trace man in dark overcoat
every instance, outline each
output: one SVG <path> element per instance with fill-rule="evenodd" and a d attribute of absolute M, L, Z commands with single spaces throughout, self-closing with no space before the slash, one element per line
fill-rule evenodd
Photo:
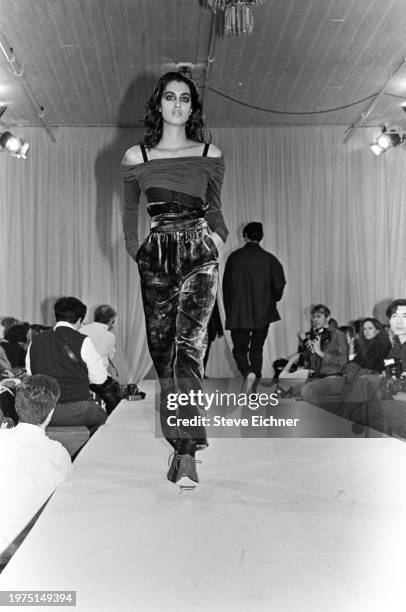
<path fill-rule="evenodd" d="M 262 248 L 259 244 L 263 237 L 263 230 L 262 223 L 256 222 L 251 222 L 243 229 L 243 234 L 246 244 L 230 254 L 226 263 L 223 279 L 223 294 L 226 318 L 225 328 L 231 330 L 231 335 L 233 346 L 233 354 L 239 371 L 244 378 L 254 376 L 258 379 L 262 376 L 263 348 L 268 332 L 270 323 L 281 319 L 276 304 L 281 300 L 286 282 L 283 267 L 279 260 L 272 254 Z"/>

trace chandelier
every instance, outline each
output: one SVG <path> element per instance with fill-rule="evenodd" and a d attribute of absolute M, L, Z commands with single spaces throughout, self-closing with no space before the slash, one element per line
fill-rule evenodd
<path fill-rule="evenodd" d="M 226 34 L 233 34 L 252 33 L 254 25 L 253 6 L 258 4 L 262 4 L 265 0 L 208 0 L 208 6 L 215 12 L 220 11 L 224 11 L 224 22 Z"/>

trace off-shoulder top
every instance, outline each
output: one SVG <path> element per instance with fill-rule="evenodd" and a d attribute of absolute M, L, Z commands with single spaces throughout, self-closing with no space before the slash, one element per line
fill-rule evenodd
<path fill-rule="evenodd" d="M 225 242 L 228 233 L 221 210 L 221 191 L 225 167 L 223 157 L 186 156 L 182 157 L 153 159 L 134 165 L 122 165 L 121 167 L 124 184 L 124 197 L 123 226 L 126 248 L 130 255 L 134 257 L 138 247 L 138 211 L 141 193 L 145 194 L 148 189 L 156 187 L 187 194 L 200 198 L 208 205 L 205 215 L 209 228 L 219 234 Z"/>

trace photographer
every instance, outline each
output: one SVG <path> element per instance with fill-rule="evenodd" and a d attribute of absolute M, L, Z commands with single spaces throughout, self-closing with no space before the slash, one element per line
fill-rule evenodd
<path fill-rule="evenodd" d="M 345 334 L 337 329 L 329 328 L 330 311 L 328 307 L 319 303 L 311 309 L 312 330 L 302 339 L 301 359 L 310 370 L 310 378 L 315 380 L 311 380 L 302 387 L 302 396 L 305 401 L 319 405 L 326 396 L 332 396 L 337 397 L 337 388 L 342 386 L 341 372 L 348 360 L 348 347 Z"/>
<path fill-rule="evenodd" d="M 312 329 L 301 337 L 301 342 L 299 346 L 299 350 L 304 366 L 310 369 L 312 378 L 321 378 L 341 374 L 342 369 L 348 360 L 348 348 L 345 336 L 340 330 L 329 328 L 330 311 L 326 306 L 319 304 L 312 308 L 311 313 Z"/>

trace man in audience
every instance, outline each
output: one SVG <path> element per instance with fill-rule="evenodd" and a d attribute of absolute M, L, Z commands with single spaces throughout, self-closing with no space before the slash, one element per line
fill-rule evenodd
<path fill-rule="evenodd" d="M 263 237 L 263 228 L 260 222 L 251 222 L 243 229 L 243 236 L 246 242 L 245 246 L 231 253 L 226 263 L 223 279 L 223 293 L 226 318 L 225 325 L 226 329 L 230 329 L 233 346 L 233 354 L 239 371 L 244 379 L 248 377 L 258 379 L 262 376 L 263 348 L 268 332 L 270 323 L 281 319 L 276 306 L 281 299 L 286 281 L 282 265 L 274 255 L 264 250 L 259 244 Z"/>
<path fill-rule="evenodd" d="M 316 378 L 322 378 L 341 374 L 342 370 L 348 359 L 348 347 L 345 334 L 336 327 L 330 325 L 330 309 L 326 306 L 322 304 L 317 304 L 311 308 L 311 321 L 312 327 L 310 332 L 302 339 L 304 358 L 307 362 L 312 374 Z"/>
<path fill-rule="evenodd" d="M 27 352 L 26 365 L 28 374 L 35 374 L 40 373 L 52 376 L 58 381 L 61 392 L 60 399 L 56 407 L 50 425 L 70 426 L 75 425 L 84 425 L 93 429 L 104 423 L 106 419 L 106 413 L 90 396 L 89 382 L 102 387 L 108 384 L 108 374 L 102 358 L 95 348 L 90 338 L 82 334 L 77 330 L 81 327 L 87 308 L 81 301 L 74 297 L 61 297 L 54 305 L 55 317 L 57 322 L 54 328 L 33 336 Z"/>
<path fill-rule="evenodd" d="M 81 327 L 80 332 L 90 337 L 96 349 L 102 357 L 102 359 L 107 371 L 110 363 L 111 368 L 117 372 L 112 361 L 116 351 L 115 347 L 116 339 L 113 330 L 117 315 L 116 311 L 109 305 L 101 305 L 96 308 L 94 314 L 94 322 Z M 117 406 L 121 398 L 119 382 L 109 376 L 107 381 L 103 386 L 91 384 L 90 386 L 91 390 L 98 394 L 105 403 L 106 410 L 109 415 L 116 406 Z"/>
<path fill-rule="evenodd" d="M 301 388 L 302 398 L 311 403 L 319 404 L 331 395 L 336 398 L 342 386 L 342 372 L 345 365 L 348 361 L 348 344 L 344 333 L 337 329 L 331 328 L 329 324 L 330 316 L 330 309 L 322 304 L 317 304 L 311 309 L 312 329 L 303 339 L 303 347 L 304 365 L 310 369 L 311 379 Z"/>
<path fill-rule="evenodd" d="M 117 315 L 116 311 L 109 305 L 99 305 L 94 312 L 94 322 L 81 327 L 80 332 L 90 337 L 96 349 L 102 357 L 105 367 L 108 368 L 109 364 L 109 360 L 112 360 L 116 351 L 116 337 L 112 330 L 113 330 Z"/>
<path fill-rule="evenodd" d="M 69 454 L 59 442 L 51 440 L 46 436 L 45 429 L 51 418 L 60 394 L 58 383 L 51 377 L 38 374 L 27 378 L 16 388 L 16 409 L 19 419 L 18 425 L 10 429 L 0 429 L 0 554 L 6 550 L 39 509 L 43 506 L 56 487 L 64 481 L 73 469 Z"/>

